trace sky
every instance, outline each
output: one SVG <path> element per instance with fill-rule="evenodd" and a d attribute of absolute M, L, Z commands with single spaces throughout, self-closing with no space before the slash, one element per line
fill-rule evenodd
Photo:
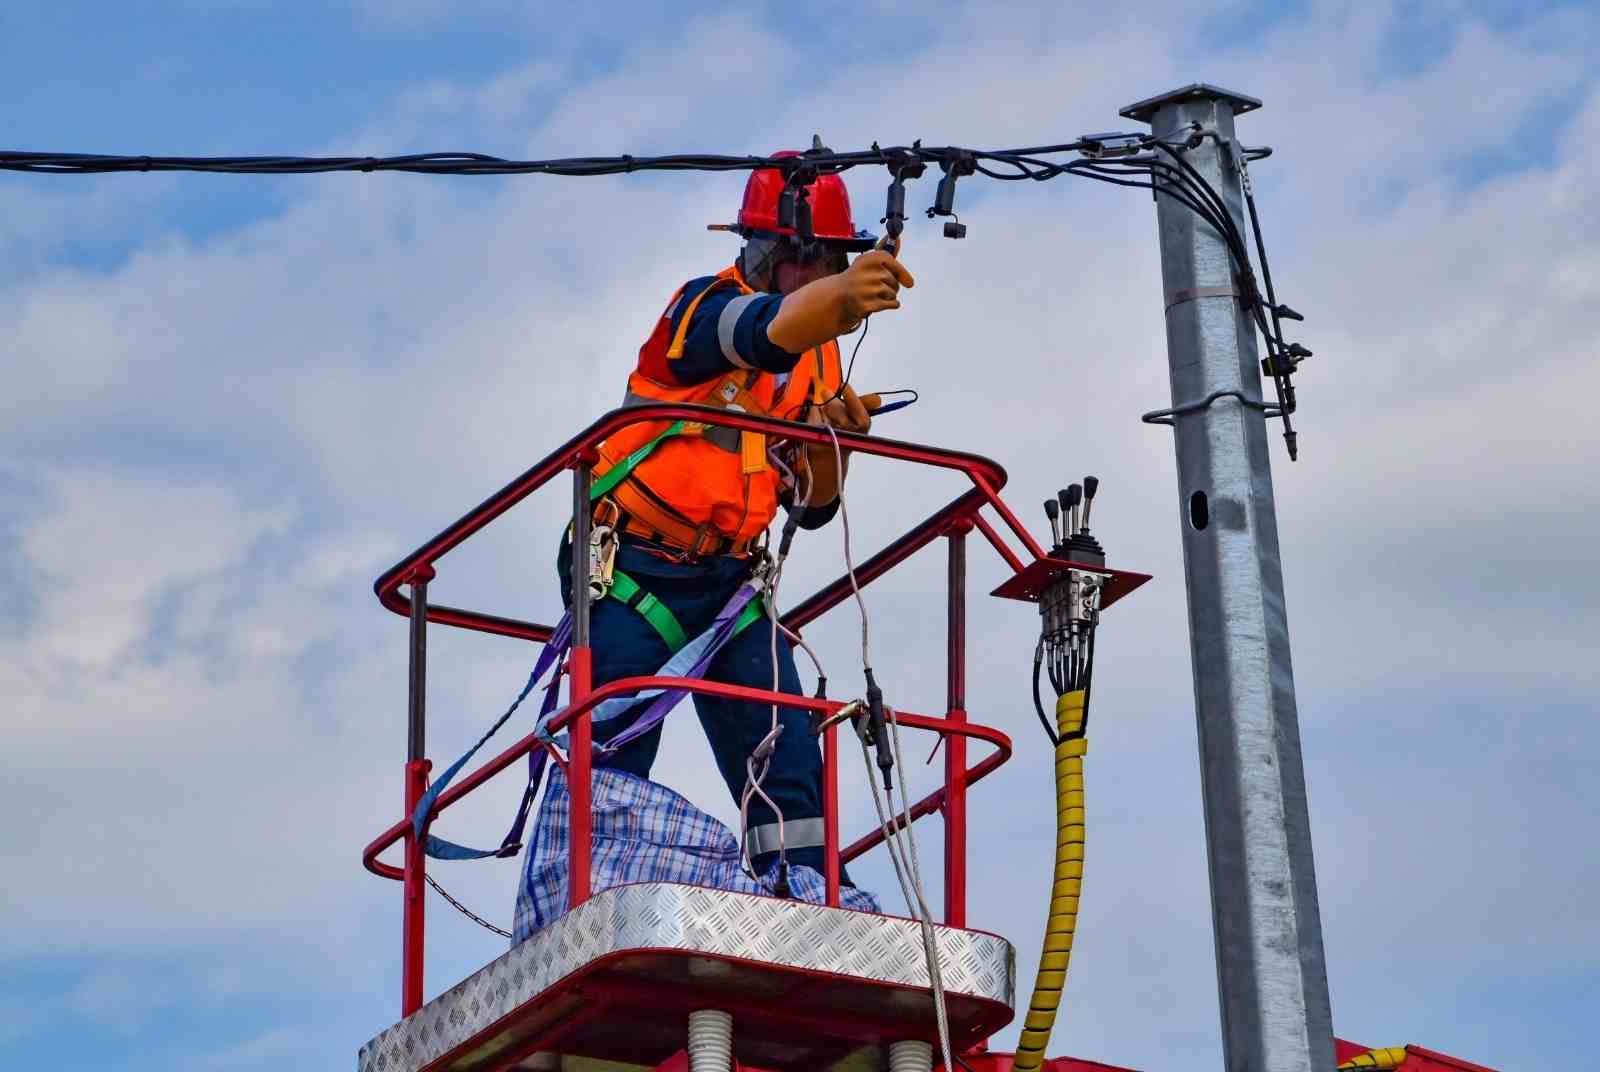
<path fill-rule="evenodd" d="M 1377 1046 L 1415 1042 L 1504 1069 L 1587 1067 L 1600 974 L 1595 618 L 1600 606 L 1596 319 L 1600 309 L 1600 12 L 1580 4 L 1007 5 L 898 4 L 585 9 L 504 1 L 16 3 L 0 12 L 6 148 L 144 154 L 367 154 L 470 149 L 510 157 L 690 151 L 749 153 L 808 143 L 1034 145 L 1127 126 L 1118 108 L 1193 80 L 1261 97 L 1239 136 L 1276 153 L 1253 169 L 1279 295 L 1306 315 L 1297 464 L 1273 440 L 1279 526 L 1334 1020 L 1340 1035 Z M 219 1070 L 343 1066 L 398 1015 L 400 888 L 361 870 L 361 846 L 401 814 L 406 630 L 370 593 L 377 574 L 614 404 L 640 342 L 679 283 L 729 264 L 735 239 L 703 229 L 735 213 L 740 177 L 687 174 L 608 177 L 0 175 L 0 584 L 0 808 L 0 1068 Z M 1137 418 L 1169 403 L 1155 226 L 1148 196 L 1065 178 L 1045 184 L 964 183 L 962 243 L 913 214 L 904 257 L 919 282 L 897 314 L 876 319 L 855 373 L 862 389 L 916 386 L 922 402 L 879 422 L 884 434 L 988 454 L 1008 469 L 1010 503 L 1042 533 L 1039 499 L 1088 471 L 1103 479 L 1095 526 L 1115 562 L 1157 578 L 1107 616 L 1100 638 L 1089 781 L 1090 838 L 1079 941 L 1052 1051 L 1149 1070 L 1217 1066 L 1221 1059 L 1171 434 Z M 1032 977 L 1051 860 L 1050 766 L 1026 699 L 1035 615 L 985 595 L 1007 572 L 995 555 L 972 548 L 969 709 L 1018 739 L 1018 756 L 972 794 L 971 924 L 1007 935 Z M 538 496 L 441 564 L 436 599 L 522 617 L 555 618 L 554 551 L 566 495 Z M 898 707 L 931 712 L 943 706 L 942 556 L 930 550 L 867 591 L 881 683 Z M 535 652 L 523 643 L 436 628 L 430 636 L 430 755 L 447 763 L 517 691 Z M 878 547 L 959 490 L 954 480 L 876 462 L 851 469 L 856 554 Z M 432 900 L 427 993 L 435 994 L 498 955 L 503 944 Z M 733 815 L 694 719 L 670 722 L 657 776 L 726 820 Z M 492 920 L 509 922 L 517 867 L 492 861 L 440 866 L 447 888 Z M 448 814 L 444 836 L 492 841 L 521 789 L 507 779 Z M 840 690 L 856 689 L 854 612 L 845 606 L 808 630 Z M 803 541 L 784 580 L 790 604 L 843 568 L 838 529 Z M 858 223 L 875 226 L 886 176 L 849 175 Z M 853 829 L 869 825 L 870 803 L 852 771 L 843 801 Z M 893 900 L 888 864 L 869 857 L 855 877 Z M 937 857 L 938 820 L 920 824 L 924 858 Z"/>

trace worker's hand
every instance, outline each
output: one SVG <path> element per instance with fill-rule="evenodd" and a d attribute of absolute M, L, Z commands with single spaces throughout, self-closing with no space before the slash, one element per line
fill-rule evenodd
<path fill-rule="evenodd" d="M 848 447 L 829 443 L 807 445 L 803 454 L 803 472 L 809 475 L 807 505 L 824 506 L 837 498 L 848 468 L 851 452 Z M 871 414 L 853 389 L 845 383 L 837 396 L 820 407 L 814 407 L 807 413 L 807 424 L 828 425 L 847 432 L 866 434 L 870 431 Z"/>
<path fill-rule="evenodd" d="M 869 433 L 871 425 L 871 413 L 863 401 L 849 384 L 844 384 L 837 398 L 831 400 L 822 407 L 822 419 L 828 424 L 838 429 L 861 434 Z"/>
<path fill-rule="evenodd" d="M 814 281 L 785 296 L 767 331 L 769 341 L 791 354 L 799 354 L 856 329 L 865 317 L 877 311 L 899 308 L 899 288 L 915 285 L 913 278 L 896 257 L 883 250 L 873 250 L 861 255 L 843 272 Z"/>
<path fill-rule="evenodd" d="M 844 324 L 841 334 L 850 332 L 867 316 L 880 311 L 899 308 L 898 292 L 902 286 L 909 288 L 914 286 L 914 279 L 893 253 L 881 248 L 862 254 L 838 278 L 841 284 L 840 309 Z"/>

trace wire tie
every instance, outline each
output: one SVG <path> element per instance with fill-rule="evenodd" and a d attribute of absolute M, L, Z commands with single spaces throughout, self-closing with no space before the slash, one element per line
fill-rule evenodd
<path fill-rule="evenodd" d="M 1169 292 L 1166 296 L 1165 308 L 1170 310 L 1174 306 L 1201 298 L 1212 297 L 1245 297 L 1241 291 L 1231 286 L 1204 286 L 1180 289 Z"/>

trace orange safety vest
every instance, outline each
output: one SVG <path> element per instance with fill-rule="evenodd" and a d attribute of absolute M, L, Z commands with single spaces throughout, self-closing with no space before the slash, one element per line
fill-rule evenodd
<path fill-rule="evenodd" d="M 764 434 L 690 422 L 679 433 L 661 442 L 605 496 L 624 517 L 604 517 L 607 522 L 698 554 L 743 552 L 772 522 L 778 507 L 779 474 L 767 459 L 767 438 Z M 807 405 L 823 403 L 840 387 L 841 369 L 837 344 L 831 340 L 802 357 L 779 393 L 776 375 L 758 370 L 735 369 L 706 383 L 686 387 L 670 382 L 671 362 L 681 357 L 685 339 L 699 303 L 714 290 L 736 286 L 741 294 L 756 293 L 731 266 L 691 302 L 673 333 L 671 317 L 684 289 L 675 293 L 639 353 L 638 365 L 629 377 L 624 406 L 660 402 L 700 404 L 793 420 L 802 419 Z M 616 433 L 601 444 L 594 474 L 596 479 L 670 428 L 670 422 L 652 421 L 639 423 Z"/>

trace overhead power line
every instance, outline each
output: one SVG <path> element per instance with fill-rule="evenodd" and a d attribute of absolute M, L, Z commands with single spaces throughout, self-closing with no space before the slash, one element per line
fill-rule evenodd
<path fill-rule="evenodd" d="M 1217 190 L 1183 156 L 1217 133 L 1195 124 L 1171 136 L 1119 132 L 1085 135 L 1071 142 L 995 150 L 913 144 L 836 153 L 814 138 L 811 150 L 786 157 L 686 154 L 514 160 L 469 151 L 382 156 L 304 157 L 283 155 L 220 157 L 170 156 L 0 151 L 0 170 L 56 175 L 137 172 L 190 172 L 257 175 L 350 172 L 401 172 L 440 175 L 546 175 L 588 177 L 656 171 L 736 172 L 772 168 L 782 171 L 791 189 L 780 204 L 780 225 L 793 226 L 801 237 L 809 239 L 809 211 L 794 209 L 805 200 L 804 188 L 821 175 L 842 173 L 860 167 L 884 166 L 893 175 L 884 220 L 896 240 L 903 225 L 905 182 L 936 166 L 943 173 L 927 217 L 950 217 L 943 231 L 948 238 L 962 238 L 966 232 L 955 212 L 956 181 L 975 174 L 1002 181 L 1044 181 L 1070 174 L 1120 186 L 1152 190 L 1153 196 L 1172 198 L 1199 216 L 1222 237 L 1234 263 L 1239 300 L 1265 340 L 1267 354 L 1262 371 L 1274 380 L 1277 404 L 1262 410 L 1269 416 L 1282 418 L 1290 457 L 1298 452 L 1289 416 L 1297 409 L 1291 375 L 1310 351 L 1283 338 L 1283 321 L 1303 319 L 1292 308 L 1276 303 L 1246 163 L 1269 156 L 1271 149 L 1247 149 L 1234 142 L 1220 143 L 1241 173 L 1255 248 L 1267 286 L 1258 287 L 1247 241 Z M 1156 411 L 1144 417 L 1153 423 L 1170 423 L 1175 411 Z"/>

